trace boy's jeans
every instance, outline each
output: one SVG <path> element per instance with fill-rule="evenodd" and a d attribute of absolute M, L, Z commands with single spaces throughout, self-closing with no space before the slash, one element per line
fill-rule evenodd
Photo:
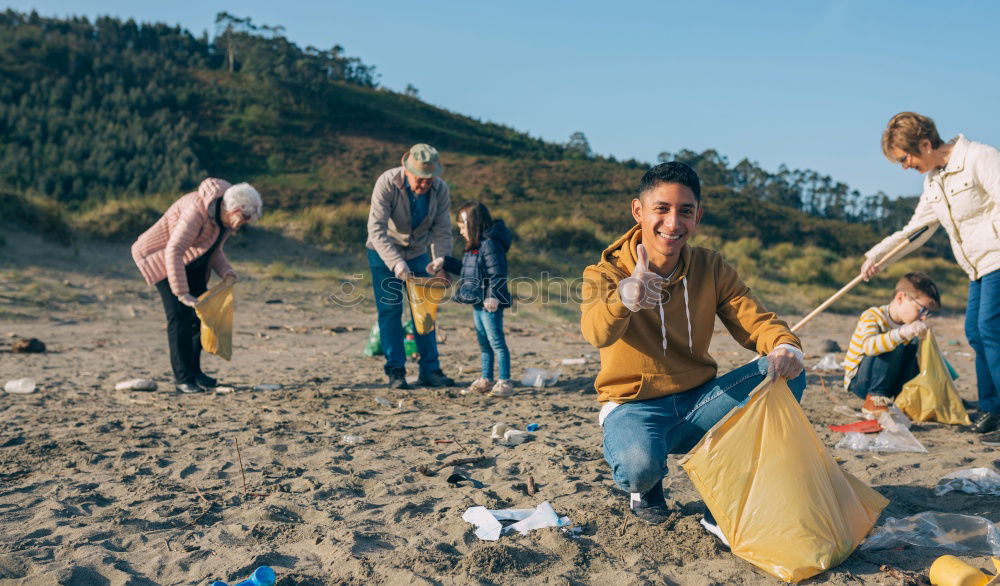
<path fill-rule="evenodd" d="M 388 373 L 390 368 L 405 368 L 406 362 L 402 323 L 403 307 L 406 301 L 405 283 L 396 277 L 390 268 L 386 266 L 377 252 L 368 248 L 367 253 L 372 276 L 382 349 L 386 357 L 385 372 Z M 415 339 L 419 354 L 419 370 L 421 374 L 429 373 L 440 369 L 436 339 L 436 330 L 425 334 L 416 334 Z M 429 276 L 425 269 L 430 260 L 427 253 L 406 261 L 412 273 L 416 276 L 424 277 Z"/>
<path fill-rule="evenodd" d="M 1000 413 L 1000 271 L 994 271 L 970 283 L 965 324 L 965 332 L 970 344 L 975 351 L 975 362 L 977 379 L 979 407 L 980 412 Z"/>
<path fill-rule="evenodd" d="M 510 380 L 510 357 L 503 330 L 503 308 L 499 308 L 494 312 L 490 312 L 483 309 L 473 307 L 473 314 L 478 342 L 481 350 L 481 358 L 482 378 L 493 381 L 494 357 L 498 363 L 498 380 Z"/>
<path fill-rule="evenodd" d="M 704 434 L 735 407 L 744 404 L 750 392 L 764 380 L 768 365 L 766 358 L 762 357 L 754 362 L 749 363 L 689 391 L 656 399 L 625 403 L 612 410 L 605 419 L 603 427 L 605 457 L 612 469 L 614 482 L 622 489 L 631 493 L 645 493 L 658 483 L 667 473 L 666 459 L 668 454 L 684 454 L 694 447 Z M 804 371 L 797 377 L 787 382 L 797 401 L 801 400 L 806 381 Z"/>
<path fill-rule="evenodd" d="M 848 389 L 863 400 L 869 394 L 877 396 L 896 397 L 901 391 L 904 384 L 919 374 L 919 368 L 917 356 L 918 343 L 913 342 L 897 346 L 892 351 L 876 355 L 867 355 L 863 357 L 854 376 L 851 380 Z"/>

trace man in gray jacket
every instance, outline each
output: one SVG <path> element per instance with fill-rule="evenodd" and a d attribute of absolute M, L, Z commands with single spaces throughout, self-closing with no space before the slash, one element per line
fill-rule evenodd
<path fill-rule="evenodd" d="M 402 322 L 403 306 L 406 296 L 404 282 L 412 276 L 429 276 L 425 269 L 431 262 L 428 245 L 438 258 L 449 254 L 452 249 L 449 188 L 439 176 L 442 170 L 437 150 L 426 144 L 415 144 L 402 158 L 402 165 L 384 172 L 377 181 L 373 191 L 368 223 L 367 253 L 375 296 L 382 347 L 386 358 L 385 369 L 391 388 L 410 389 L 405 379 L 405 355 Z M 426 386 L 454 386 L 454 381 L 443 374 L 439 363 L 435 331 L 415 337 L 420 356 L 418 385 Z"/>

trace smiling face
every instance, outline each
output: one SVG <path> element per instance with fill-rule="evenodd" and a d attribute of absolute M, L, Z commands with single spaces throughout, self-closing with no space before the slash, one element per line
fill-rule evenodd
<path fill-rule="evenodd" d="M 641 227 L 643 244 L 649 254 L 650 266 L 670 272 L 680 258 L 680 252 L 684 245 L 696 231 L 701 219 L 703 210 L 690 187 L 676 183 L 659 183 L 632 201 L 632 213 L 635 220 Z"/>

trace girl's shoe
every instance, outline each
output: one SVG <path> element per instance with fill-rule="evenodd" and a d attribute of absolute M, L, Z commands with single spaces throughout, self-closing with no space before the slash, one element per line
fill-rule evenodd
<path fill-rule="evenodd" d="M 514 394 L 514 389 L 510 380 L 502 379 L 503 380 L 498 380 L 496 384 L 492 386 L 492 390 L 489 392 L 489 396 L 494 397 L 508 397 Z"/>
<path fill-rule="evenodd" d="M 494 386 L 493 381 L 485 378 L 479 378 L 473 382 L 470 386 L 462 390 L 462 394 L 488 394 Z"/>

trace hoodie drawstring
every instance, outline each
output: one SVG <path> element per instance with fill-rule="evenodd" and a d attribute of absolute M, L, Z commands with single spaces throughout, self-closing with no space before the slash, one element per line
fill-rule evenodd
<path fill-rule="evenodd" d="M 688 345 L 690 354 L 693 356 L 693 346 L 692 325 L 689 306 L 689 296 L 686 275 L 682 280 L 684 291 L 685 314 L 687 323 Z M 658 306 L 661 325 L 662 346 L 664 355 L 666 355 L 668 346 L 665 319 L 663 307 L 665 303 L 662 297 Z"/>

